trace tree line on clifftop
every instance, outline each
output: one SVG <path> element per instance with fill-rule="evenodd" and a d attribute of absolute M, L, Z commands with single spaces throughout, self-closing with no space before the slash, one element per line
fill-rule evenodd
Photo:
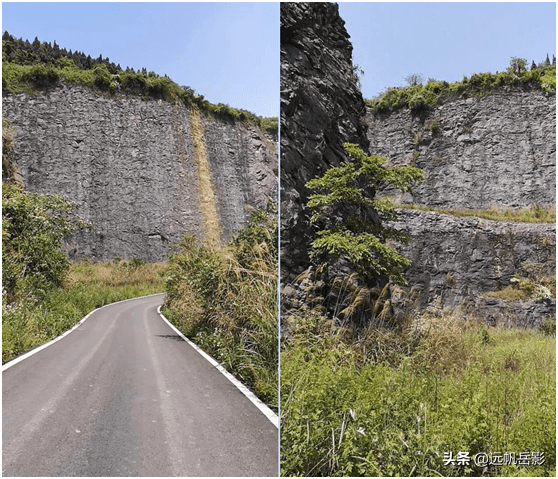
<path fill-rule="evenodd" d="M 145 67 L 137 71 L 129 67 L 124 68 L 101 55 L 96 59 L 79 51 L 68 50 L 59 46 L 56 42 L 41 42 L 36 36 L 33 42 L 16 38 L 5 31 L 2 37 L 2 46 L 3 64 L 2 87 L 4 91 L 14 94 L 23 93 L 34 93 L 60 84 L 62 80 L 87 86 L 109 94 L 124 93 L 171 101 L 181 101 L 189 106 L 196 106 L 205 112 L 223 118 L 257 125 L 264 130 L 276 132 L 278 128 L 278 118 L 262 118 L 246 110 L 234 108 L 222 103 L 215 105 L 206 100 L 203 95 L 197 94 L 191 87 L 177 85 L 167 75 L 161 76 L 152 71 L 148 71 Z"/>

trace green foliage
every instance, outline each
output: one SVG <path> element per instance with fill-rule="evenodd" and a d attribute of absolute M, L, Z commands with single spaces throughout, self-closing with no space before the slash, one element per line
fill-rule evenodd
<path fill-rule="evenodd" d="M 278 340 L 277 317 L 277 278 L 278 274 L 277 253 L 277 221 L 276 208 L 269 211 L 255 210 L 247 226 L 237 234 L 227 249 L 217 249 L 197 244 L 194 236 L 186 237 L 170 256 L 166 282 L 167 297 L 164 310 L 165 315 L 184 333 L 215 357 L 231 372 L 254 390 L 259 397 L 272 407 L 277 408 L 278 394 L 277 388 Z"/>
<path fill-rule="evenodd" d="M 2 190 L 2 281 L 8 302 L 15 301 L 19 295 L 35 295 L 42 296 L 50 289 L 61 285 L 70 263 L 62 249 L 62 238 L 76 228 L 91 229 L 92 225 L 72 216 L 71 213 L 77 209 L 77 205 L 59 195 L 42 195 L 25 192 L 20 185 L 4 182 Z"/>
<path fill-rule="evenodd" d="M 282 476 L 522 476 L 528 475 L 551 476 L 555 475 L 555 400 L 555 339 L 532 330 L 506 330 L 469 322 L 442 314 L 442 318 L 428 319 L 427 315 L 401 335 L 398 343 L 382 330 L 375 329 L 345 338 L 344 328 L 316 327 L 322 322 L 317 318 L 300 318 L 281 354 L 281 472 Z M 506 466 L 484 470 L 473 463 L 467 466 L 444 465 L 444 452 L 468 451 L 471 457 L 478 453 L 537 451 L 545 453 L 545 463 L 540 466 Z M 408 343 L 398 362 L 388 364 L 370 357 L 368 347 L 374 346 L 374 351 L 391 348 Z"/>
<path fill-rule="evenodd" d="M 408 107 L 415 111 L 432 108 L 441 102 L 450 99 L 460 97 L 480 97 L 492 94 L 504 88 L 517 88 L 528 87 L 539 88 L 550 94 L 556 94 L 556 64 L 541 64 L 530 70 L 526 70 L 526 63 L 525 59 L 511 58 L 510 67 L 504 72 L 494 74 L 490 73 L 484 73 L 474 74 L 470 77 L 464 77 L 462 81 L 451 83 L 429 79 L 427 83 L 423 85 L 423 78 L 419 75 L 411 75 L 406 78 L 408 86 L 400 88 L 390 88 L 376 99 L 366 101 L 367 105 L 375 111 L 386 111 L 404 107 Z"/>
<path fill-rule="evenodd" d="M 308 207 L 312 213 L 311 222 L 319 227 L 318 238 L 312 242 L 311 258 L 317 258 L 324 255 L 334 260 L 344 256 L 355 266 L 362 278 L 391 277 L 396 281 L 404 283 L 402 271 L 410 262 L 393 248 L 384 244 L 387 238 L 407 239 L 403 235 L 382 226 L 379 220 L 374 217 L 379 213 L 386 218 L 395 218 L 394 208 L 389 204 L 373 197 L 376 188 L 388 184 L 402 191 L 408 191 L 413 183 L 425 177 L 423 172 L 411 166 L 395 167 L 386 166 L 387 159 L 377 156 L 367 156 L 356 144 L 345 144 L 345 149 L 351 157 L 351 161 L 346 161 L 338 167 L 328 169 L 322 177 L 310 180 L 305 186 L 316 193 L 309 196 Z"/>
<path fill-rule="evenodd" d="M 24 93 L 37 95 L 44 89 L 57 86 L 64 82 L 79 84 L 106 94 L 124 93 L 175 102 L 180 101 L 186 105 L 195 105 L 207 114 L 255 125 L 265 130 L 278 131 L 278 118 L 262 118 L 246 110 L 236 109 L 224 104 L 214 105 L 204 99 L 203 95 L 196 95 L 192 89 L 179 86 L 166 76 L 160 76 L 143 68 L 140 72 L 129 68 L 125 70 L 111 62 L 108 58 L 93 59 L 80 52 L 67 51 L 49 43 L 18 40 L 5 31 L 3 38 L 3 55 L 2 78 L 3 90 L 13 94 Z"/>

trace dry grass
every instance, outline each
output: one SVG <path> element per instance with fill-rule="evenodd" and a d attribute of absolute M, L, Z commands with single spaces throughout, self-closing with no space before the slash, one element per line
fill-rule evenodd
<path fill-rule="evenodd" d="M 69 289 L 79 285 L 94 287 L 109 287 L 118 288 L 126 286 L 132 286 L 149 285 L 153 290 L 163 291 L 164 287 L 164 282 L 161 274 L 164 270 L 166 263 L 151 263 L 135 264 L 122 261 L 117 263 L 106 261 L 104 262 L 95 263 L 81 262 L 72 264 L 64 284 L 64 289 Z"/>
<path fill-rule="evenodd" d="M 211 173 L 207 151 L 203 137 L 203 126 L 201 122 L 199 110 L 195 107 L 190 108 L 190 123 L 195 151 L 195 160 L 198 184 L 199 200 L 199 206 L 202 218 L 202 228 L 206 244 L 216 246 L 220 244 L 221 240 L 219 218 L 215 196 L 211 178 Z"/>
<path fill-rule="evenodd" d="M 400 203 L 392 197 L 386 197 L 382 200 L 395 206 L 393 207 L 404 209 L 410 209 L 433 212 L 441 214 L 446 214 L 458 217 L 476 217 L 496 221 L 514 222 L 523 223 L 556 223 L 556 209 L 555 205 L 534 205 L 517 209 L 494 208 L 490 209 L 463 209 L 441 208 L 411 203 L 407 204 Z"/>

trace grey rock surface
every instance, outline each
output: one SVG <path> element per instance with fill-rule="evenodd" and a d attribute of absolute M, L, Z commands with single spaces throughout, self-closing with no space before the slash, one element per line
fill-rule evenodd
<path fill-rule="evenodd" d="M 308 193 L 305 188 L 305 183 L 316 176 L 321 175 L 330 167 L 338 165 L 348 157 L 342 147 L 345 142 L 358 143 L 366 152 L 368 148 L 365 125 L 362 121 L 366 112 L 363 98 L 353 75 L 352 50 L 345 24 L 339 15 L 337 4 L 327 3 L 281 3 L 281 241 L 282 281 L 289 281 L 308 266 L 308 251 L 311 229 L 305 209 Z"/>
<path fill-rule="evenodd" d="M 468 208 L 515 207 L 556 204 L 556 97 L 537 89 L 504 91 L 480 98 L 460 98 L 442 103 L 429 112 L 414 113 L 408 108 L 383 113 L 367 112 L 368 132 L 371 153 L 389 158 L 393 165 L 411 164 L 424 170 L 427 176 L 424 182 L 414 187 L 412 194 L 408 193 L 400 197 L 403 202 L 450 208 Z M 388 190 L 381 194 L 398 194 Z"/>
<path fill-rule="evenodd" d="M 3 116 L 12 119 L 16 130 L 14 157 L 20 170 L 27 190 L 45 194 L 58 193 L 68 197 L 79 205 L 78 215 L 95 224 L 94 232 L 80 232 L 70 237 L 66 245 L 70 256 L 76 258 L 84 255 L 94 260 L 110 259 L 116 255 L 126 258 L 139 257 L 148 260 L 161 260 L 165 258 L 170 245 L 189 233 L 201 236 L 198 190 L 194 161 L 194 150 L 187 107 L 159 100 L 146 100 L 133 96 L 105 97 L 80 86 L 65 86 L 48 91 L 37 97 L 21 95 L 3 97 Z M 266 196 L 277 197 L 277 157 L 267 145 L 273 143 L 259 129 L 208 118 L 204 119 L 205 141 L 210 159 L 212 180 L 218 203 L 224 242 L 242 226 L 248 218 L 247 206 L 266 207 Z"/>
<path fill-rule="evenodd" d="M 493 298 L 482 297 L 482 293 L 499 290 L 509 285 L 511 277 L 522 272 L 522 265 L 527 262 L 544 264 L 547 276 L 553 274 L 556 267 L 556 224 L 530 224 L 493 221 L 470 217 L 459 217 L 415 210 L 398 210 L 400 218 L 388 225 L 413 237 L 412 243 L 397 246 L 400 251 L 413 261 L 405 276 L 409 284 L 421 289 L 420 303 L 424 306 L 438 297 L 443 307 L 457 307 L 464 301 L 469 305 L 472 301 L 478 313 L 488 318 L 507 317 L 505 311 L 511 307 L 508 316 L 519 314 L 523 323 L 528 320 L 530 308 L 539 313 L 543 310 L 546 317 L 556 315 L 545 303 L 538 307 L 515 304 Z M 491 314 L 486 313 L 494 308 Z"/>

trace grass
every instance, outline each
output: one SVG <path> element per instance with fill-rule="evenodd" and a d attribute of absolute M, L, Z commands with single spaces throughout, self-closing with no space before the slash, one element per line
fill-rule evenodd
<path fill-rule="evenodd" d="M 70 83 L 84 86 L 105 95 L 113 96 L 122 93 L 155 99 L 161 99 L 172 102 L 180 101 L 189 107 L 196 106 L 205 114 L 253 125 L 265 130 L 277 132 L 278 128 L 278 121 L 276 117 L 260 117 L 246 110 L 234 108 L 226 104 L 213 104 L 204 99 L 203 95 L 197 95 L 192 89 L 180 86 L 169 78 L 147 73 L 120 70 L 117 74 L 112 75 L 104 64 L 97 65 L 89 69 L 79 68 L 70 58 L 63 57 L 52 63 L 38 63 L 31 65 L 24 65 L 12 62 L 2 62 L 2 86 L 4 91 L 13 94 L 24 93 L 30 95 L 38 95 L 46 89 L 59 86 L 63 83 Z"/>
<path fill-rule="evenodd" d="M 520 74 L 509 70 L 501 73 L 482 73 L 474 74 L 469 77 L 464 77 L 462 81 L 450 83 L 443 81 L 430 80 L 425 84 L 416 84 L 400 88 L 390 88 L 376 99 L 366 100 L 367 105 L 374 111 L 388 111 L 400 108 L 409 108 L 413 110 L 429 109 L 446 100 L 461 97 L 483 97 L 508 88 L 532 87 L 541 89 L 547 93 L 556 94 L 556 64 L 545 66 L 541 66 L 528 71 L 523 70 Z"/>
<path fill-rule="evenodd" d="M 211 174 L 209 160 L 203 136 L 203 128 L 198 109 L 194 106 L 190 111 L 190 123 L 195 151 L 194 158 L 196 167 L 197 179 L 197 185 L 199 193 L 199 207 L 201 214 L 202 229 L 204 236 L 204 241 L 208 244 L 215 246 L 220 245 L 221 238 L 218 210 L 211 178 Z"/>
<path fill-rule="evenodd" d="M 325 318 L 307 316 L 299 318 L 281 352 L 281 472 L 283 476 L 532 476 L 555 476 L 556 338 L 540 331 L 489 327 L 454 312 L 435 310 L 424 314 L 414 323 L 398 333 L 373 326 L 358 331 L 332 327 Z M 480 453 L 545 452 L 545 464 L 535 466 L 507 465 L 484 469 L 473 464 L 458 466 L 444 464 L 444 453 L 452 452 L 455 458 L 460 450 L 469 452 L 471 458 Z"/>
<path fill-rule="evenodd" d="M 144 263 L 137 261 L 130 261 L 91 263 L 83 262 L 73 263 L 63 286 L 49 291 L 41 301 L 30 301 L 9 305 L 2 303 L 2 362 L 4 363 L 29 350 L 47 342 L 56 337 L 75 325 L 88 313 L 98 307 L 120 300 L 156 293 L 163 292 L 164 284 L 161 275 L 164 265 L 160 263 Z"/>
<path fill-rule="evenodd" d="M 536 205 L 514 209 L 497 208 L 485 209 L 463 209 L 441 208 L 416 204 L 405 204 L 397 202 L 393 197 L 384 197 L 383 201 L 397 208 L 406 209 L 435 212 L 441 214 L 446 214 L 458 217 L 469 217 L 471 216 L 495 221 L 499 221 L 523 223 L 556 223 L 556 209 L 555 205 L 550 205 L 542 206 Z"/>
<path fill-rule="evenodd" d="M 277 251 L 277 219 L 274 213 L 268 213 L 257 210 L 253 215 L 250 223 L 227 247 L 211 245 L 198 245 L 195 237 L 186 237 L 183 242 L 170 257 L 166 278 L 167 297 L 163 310 L 167 318 L 179 329 L 220 362 L 223 366 L 254 391 L 257 396 L 272 408 L 277 410 L 278 396 Z"/>

